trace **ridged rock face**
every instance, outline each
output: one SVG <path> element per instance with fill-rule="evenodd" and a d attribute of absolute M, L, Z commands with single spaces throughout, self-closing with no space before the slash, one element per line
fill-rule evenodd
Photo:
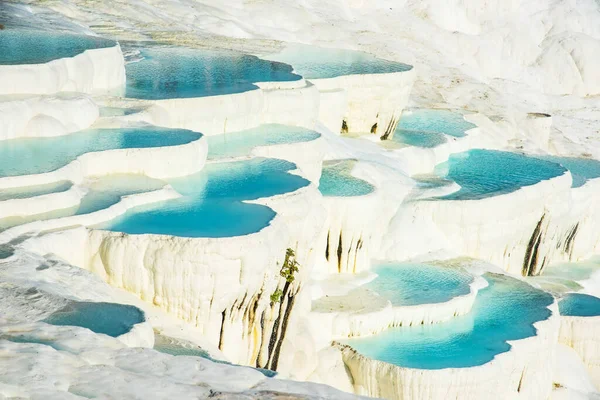
<path fill-rule="evenodd" d="M 447 250 L 485 260 L 500 266 L 512 274 L 527 276 L 539 275 L 549 263 L 560 261 L 575 261 L 584 259 L 595 253 L 600 245 L 600 233 L 595 228 L 600 220 L 600 216 L 595 205 L 599 198 L 595 191 L 600 181 L 593 180 L 578 188 L 571 188 L 571 174 L 563 175 L 511 193 L 474 201 L 467 200 L 420 201 L 404 205 L 391 222 L 389 235 L 383 246 L 384 258 L 401 260 L 431 251 L 431 243 L 441 250 Z"/>
<path fill-rule="evenodd" d="M 402 112 L 408 101 L 410 93 L 416 74 L 415 69 L 402 72 L 379 74 L 351 75 L 325 79 L 311 79 L 320 92 L 326 94 L 321 98 L 320 111 L 320 118 L 331 131 L 345 133 L 373 133 L 383 140 L 392 138 Z"/>
<path fill-rule="evenodd" d="M 256 233 L 244 236 L 225 238 L 185 238 L 157 235 L 130 235 L 113 232 L 77 229 L 63 233 L 45 235 L 30 245 L 39 251 L 50 251 L 73 264 L 94 272 L 110 285 L 127 291 L 179 318 L 201 329 L 205 338 L 236 363 L 272 369 L 281 369 L 280 359 L 294 356 L 286 353 L 285 339 L 289 332 L 299 331 L 293 324 L 297 319 L 294 313 L 307 313 L 306 302 L 296 300 L 314 265 L 317 254 L 313 246 L 323 230 L 324 210 L 320 205 L 320 195 L 313 185 L 295 192 L 261 201 L 279 213 L 269 226 Z M 288 282 L 280 275 L 288 247 L 294 249 L 299 267 L 292 282 Z M 311 354 L 315 347 L 309 344 L 300 349 L 287 346 L 289 351 Z M 280 291 L 276 299 L 271 296 Z"/>
<path fill-rule="evenodd" d="M 356 196 L 324 197 L 324 203 L 328 212 L 325 231 L 320 242 L 320 260 L 325 269 L 317 273 L 358 273 L 369 269 L 371 259 L 377 256 L 391 220 L 411 188 L 401 182 L 401 177 L 381 165 L 365 162 L 357 162 L 351 172 L 354 177 L 365 181 L 374 186 L 374 191 L 365 195 Z"/>
<path fill-rule="evenodd" d="M 0 84 L 0 95 L 7 95 L 23 93 L 34 94 L 51 94 L 59 92 L 70 92 L 91 93 L 119 91 L 125 86 L 125 63 L 119 44 L 112 47 L 88 50 L 71 58 L 63 58 L 43 64 L 13 65 L 0 65 L 0 74 L 3 78 Z"/>

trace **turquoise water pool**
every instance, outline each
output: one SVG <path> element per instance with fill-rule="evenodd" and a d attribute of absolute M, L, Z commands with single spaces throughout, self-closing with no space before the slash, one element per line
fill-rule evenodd
<path fill-rule="evenodd" d="M 89 130 L 67 136 L 44 138 L 32 138 L 8 140 L 0 142 L 0 177 L 36 174 L 52 171 L 61 168 L 85 153 L 115 149 L 140 148 L 171 146 L 185 144 L 199 139 L 202 135 L 193 131 L 161 128 L 155 127 L 106 129 Z"/>
<path fill-rule="evenodd" d="M 375 266 L 373 270 L 378 276 L 372 281 L 368 283 L 365 287 L 377 293 L 391 301 L 393 306 L 409 306 L 421 304 L 440 303 L 448 301 L 455 297 L 470 293 L 470 284 L 473 280 L 472 276 L 462 269 L 418 263 L 383 263 Z"/>
<path fill-rule="evenodd" d="M 447 110 L 435 109 L 416 109 L 414 110 L 405 110 L 402 115 L 398 124 L 394 137 L 399 134 L 401 138 L 403 133 L 424 133 L 443 134 L 455 137 L 462 137 L 466 135 L 466 131 L 477 126 L 465 120 L 462 113 Z M 438 135 L 438 141 L 441 140 Z"/>
<path fill-rule="evenodd" d="M 228 157 L 236 157 L 248 155 L 253 148 L 260 146 L 266 146 L 289 143 L 294 143 L 311 141 L 320 137 L 320 133 L 304 128 L 273 124 L 257 126 L 257 128 L 207 137 L 208 145 L 208 159 L 216 159 Z"/>
<path fill-rule="evenodd" d="M 558 303 L 560 314 L 566 316 L 574 316 L 585 317 L 600 316 L 600 298 L 585 294 L 579 293 L 568 293 Z"/>
<path fill-rule="evenodd" d="M 590 179 L 600 178 L 600 161 L 592 159 L 569 157 L 547 156 L 537 156 L 538 158 L 552 162 L 559 163 L 571 172 L 572 178 L 573 180 L 572 187 L 575 188 L 583 186 Z"/>
<path fill-rule="evenodd" d="M 146 177 L 142 175 L 126 174 L 118 174 L 97 179 L 92 182 L 87 184 L 90 190 L 82 199 L 80 204 L 76 212 L 77 215 L 86 214 L 105 209 L 119 202 L 123 196 L 158 190 L 165 186 L 166 182 Z"/>
<path fill-rule="evenodd" d="M 70 189 L 73 184 L 69 181 L 60 181 L 54 183 L 32 186 L 0 190 L 0 201 L 16 199 L 24 199 L 44 195 L 64 192 Z"/>
<path fill-rule="evenodd" d="M 484 278 L 489 282 L 489 286 L 479 291 L 476 301 L 470 313 L 440 324 L 393 328 L 373 336 L 343 341 L 365 356 L 400 366 L 421 369 L 461 368 L 481 365 L 492 360 L 497 355 L 510 349 L 509 340 L 517 340 L 533 336 L 537 333 L 533 324 L 548 318 L 552 314 L 547 307 L 554 301 L 552 296 L 521 281 L 507 276 L 491 274 L 485 274 Z"/>
<path fill-rule="evenodd" d="M 226 237 L 243 235 L 256 232 L 268 225 L 275 215 L 273 210 L 263 205 L 243 203 L 244 200 L 252 200 L 292 192 L 311 183 L 299 176 L 287 172 L 296 168 L 293 163 L 281 160 L 257 158 L 245 161 L 209 164 L 198 174 L 169 181 L 173 188 L 184 196 L 180 198 L 138 207 L 130 210 L 122 216 L 96 228 L 133 234 L 153 233 L 185 237 Z"/>
<path fill-rule="evenodd" d="M 217 363 L 232 365 L 236 365 L 225 361 L 215 359 L 210 356 L 208 352 L 197 346 L 191 343 L 184 343 L 181 341 L 165 336 L 159 334 L 155 334 L 155 340 L 154 349 L 160 352 L 176 356 L 193 356 L 205 358 Z M 277 372 L 260 368 L 253 368 L 260 372 L 267 377 L 273 377 L 277 375 Z"/>
<path fill-rule="evenodd" d="M 75 56 L 89 49 L 112 47 L 116 45 L 116 42 L 106 39 L 98 37 L 54 32 L 18 29 L 19 30 L 5 29 L 0 32 L 0 65 L 37 64 L 43 63 L 62 58 Z"/>
<path fill-rule="evenodd" d="M 398 143 L 406 145 L 411 146 L 426 148 L 433 148 L 438 146 L 447 142 L 447 140 L 444 134 L 437 133 L 433 132 L 425 132 L 402 130 L 397 130 L 393 136 L 392 141 Z"/>
<path fill-rule="evenodd" d="M 319 184 L 319 190 L 324 196 L 331 197 L 343 197 L 362 196 L 374 192 L 374 187 L 368 182 L 350 175 L 356 161 L 354 160 L 333 160 L 331 161 L 324 161 L 323 166 L 322 173 Z"/>
<path fill-rule="evenodd" d="M 54 313 L 45 319 L 44 322 L 54 325 L 69 326 L 77 326 L 89 329 L 94 332 L 108 335 L 113 337 L 117 337 L 129 332 L 134 325 L 145 321 L 145 316 L 143 311 L 133 306 L 114 303 L 98 302 L 73 302 L 64 308 Z"/>
<path fill-rule="evenodd" d="M 221 51 L 166 47 L 141 48 L 141 61 L 126 63 L 126 75 L 127 79 L 126 96 L 132 98 L 146 99 L 150 100 L 199 97 L 238 93 L 256 89 L 255 82 L 294 81 L 302 78 L 292 72 L 292 67 L 282 63 L 263 60 L 253 56 L 231 51 Z"/>
<path fill-rule="evenodd" d="M 332 78 L 345 75 L 390 73 L 407 71 L 413 68 L 412 66 L 397 62 L 377 58 L 370 54 L 362 52 L 350 50 L 327 48 L 322 48 L 313 46 L 297 44 L 290 44 L 279 53 L 266 56 L 266 58 L 286 63 L 292 65 L 295 72 L 307 79 L 319 79 Z"/>
<path fill-rule="evenodd" d="M 435 166 L 435 173 L 442 178 L 452 180 L 462 187 L 454 193 L 438 198 L 446 200 L 475 200 L 513 192 L 524 186 L 532 185 L 564 174 L 567 170 L 559 164 L 537 158 L 509 152 L 475 149 L 464 153 L 452 154 L 447 162 Z"/>

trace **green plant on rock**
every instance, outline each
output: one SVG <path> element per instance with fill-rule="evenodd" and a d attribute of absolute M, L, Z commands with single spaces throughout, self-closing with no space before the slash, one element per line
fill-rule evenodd
<path fill-rule="evenodd" d="M 279 303 L 283 294 L 283 293 L 281 289 L 276 289 L 270 296 L 270 300 L 272 304 Z"/>
<path fill-rule="evenodd" d="M 280 274 L 285 279 L 287 283 L 291 283 L 295 280 L 294 274 L 299 271 L 299 264 L 295 258 L 295 253 L 293 249 L 287 248 L 284 263 L 281 269 Z"/>

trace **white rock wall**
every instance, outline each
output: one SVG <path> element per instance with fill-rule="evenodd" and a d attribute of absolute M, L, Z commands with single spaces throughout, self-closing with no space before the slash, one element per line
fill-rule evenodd
<path fill-rule="evenodd" d="M 200 171 L 204 166 L 208 149 L 204 136 L 199 139 L 183 145 L 146 148 L 115 149 L 83 154 L 67 165 L 54 171 L 38 174 L 4 177 L 0 178 L 0 189 L 40 185 L 66 180 L 76 183 L 81 183 L 86 177 L 116 174 L 141 174 L 153 178 L 162 179 L 187 175 Z M 155 160 L 161 160 L 160 164 Z"/>
<path fill-rule="evenodd" d="M 586 317 L 560 316 L 560 327 L 559 342 L 575 350 L 583 362 L 596 389 L 600 390 L 600 317 Z"/>
<path fill-rule="evenodd" d="M 61 96 L 50 96 L 32 97 L 0 101 L 0 140 L 12 139 L 26 137 L 48 137 L 65 135 L 85 129 L 92 125 L 99 115 L 98 106 L 86 95 L 63 95 Z"/>
<path fill-rule="evenodd" d="M 392 137 L 403 109 L 408 102 L 413 83 L 416 77 L 416 72 L 414 68 L 408 71 L 384 74 L 349 75 L 325 79 L 314 79 L 310 80 L 323 94 L 320 109 L 320 120 L 332 131 L 337 133 L 342 131 L 342 121 L 346 121 L 347 131 L 351 133 L 366 133 L 373 132 L 379 137 Z M 342 120 L 336 120 L 339 116 L 344 100 L 346 104 L 343 109 Z"/>
<path fill-rule="evenodd" d="M 119 44 L 113 47 L 87 50 L 80 54 L 70 58 L 64 58 L 41 64 L 11 65 L 0 65 L 0 95 L 25 94 L 50 94 L 60 92 L 70 92 L 91 93 L 106 92 L 122 88 L 125 83 L 125 74 L 124 59 Z"/>

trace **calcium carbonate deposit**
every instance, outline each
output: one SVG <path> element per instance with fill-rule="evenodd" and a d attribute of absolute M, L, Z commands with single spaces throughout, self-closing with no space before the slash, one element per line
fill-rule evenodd
<path fill-rule="evenodd" d="M 302 0 L 171 0 L 87 1 L 0 0 L 0 399 L 281 399 L 506 400 L 600 399 L 600 3 L 596 0 Z"/>

